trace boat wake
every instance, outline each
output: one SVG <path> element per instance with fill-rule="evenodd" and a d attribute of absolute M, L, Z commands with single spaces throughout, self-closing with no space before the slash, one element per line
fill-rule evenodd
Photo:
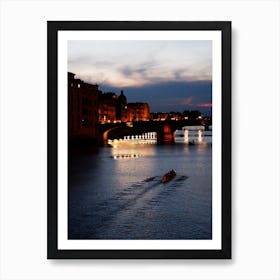
<path fill-rule="evenodd" d="M 91 230 L 88 230 L 86 236 L 79 237 L 86 239 L 104 239 L 103 230 L 104 228 L 108 228 L 118 216 L 127 216 L 119 213 L 127 212 L 130 216 L 132 212 L 135 216 L 147 214 L 151 209 L 153 207 L 163 202 L 173 192 L 180 187 L 180 183 L 187 179 L 188 177 L 184 175 L 179 175 L 180 176 L 164 185 L 161 181 L 161 176 L 154 176 L 146 178 L 144 180 L 133 183 L 121 191 L 116 192 L 112 197 L 97 203 L 85 211 L 85 215 L 88 219 L 92 219 L 91 224 Z"/>
<path fill-rule="evenodd" d="M 144 180 L 142 181 L 144 182 L 148 182 L 156 180 L 154 179 L 158 177 L 156 176 L 152 177 L 150 177 Z"/>
<path fill-rule="evenodd" d="M 184 181 L 190 177 L 183 175 L 182 175 L 176 179 L 174 179 L 175 182 L 179 182 Z"/>

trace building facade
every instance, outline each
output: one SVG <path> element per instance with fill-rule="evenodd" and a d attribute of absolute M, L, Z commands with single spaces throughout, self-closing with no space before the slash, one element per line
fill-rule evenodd
<path fill-rule="evenodd" d="M 79 79 L 75 79 L 75 74 L 68 72 L 68 134 L 70 138 L 75 138 L 84 137 L 98 139 L 98 126 L 99 120 L 98 114 L 99 96 L 102 92 L 98 89 L 98 85 L 94 85 L 86 83 Z"/>
<path fill-rule="evenodd" d="M 112 92 L 102 93 L 96 84 L 89 84 L 79 79 L 75 78 L 75 74 L 68 72 L 68 133 L 70 138 L 74 138 L 85 137 L 99 139 L 99 132 L 98 127 L 100 123 L 130 122 L 133 121 L 146 121 L 150 120 L 150 112 L 148 103 L 143 103 L 139 102 L 133 103 L 127 103 L 127 99 L 122 90 L 120 96 L 118 96 Z"/>
<path fill-rule="evenodd" d="M 121 93 L 118 97 L 115 93 L 109 92 L 111 93 L 104 93 L 99 96 L 99 122 L 102 123 L 122 122 L 141 121 L 146 121 L 150 120 L 150 112 L 148 103 L 143 103 L 139 102 L 133 103 L 127 103 L 127 99 L 122 90 Z"/>
<path fill-rule="evenodd" d="M 146 121 L 150 120 L 150 112 L 148 103 L 137 102 L 135 103 L 128 103 L 127 106 L 127 121 Z"/>
<path fill-rule="evenodd" d="M 115 122 L 117 118 L 116 117 L 117 111 L 116 104 L 118 97 L 115 93 L 110 92 L 106 93 L 100 94 L 99 99 L 99 107 L 98 111 L 99 115 L 99 122 L 102 123 L 106 123 Z"/>

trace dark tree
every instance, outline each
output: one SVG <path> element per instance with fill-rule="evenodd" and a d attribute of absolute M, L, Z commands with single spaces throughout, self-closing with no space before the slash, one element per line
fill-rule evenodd
<path fill-rule="evenodd" d="M 194 120 L 201 116 L 201 112 L 197 110 L 192 110 L 194 111 L 190 111 L 189 114 L 189 119 Z"/>
<path fill-rule="evenodd" d="M 185 110 L 183 113 L 183 117 L 189 117 L 190 111 L 189 110 Z"/>

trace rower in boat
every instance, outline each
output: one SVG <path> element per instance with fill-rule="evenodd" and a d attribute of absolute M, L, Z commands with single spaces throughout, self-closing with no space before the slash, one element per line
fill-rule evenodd
<path fill-rule="evenodd" d="M 161 181 L 162 183 L 166 183 L 170 181 L 176 176 L 176 173 L 173 169 L 167 173 L 163 176 Z"/>

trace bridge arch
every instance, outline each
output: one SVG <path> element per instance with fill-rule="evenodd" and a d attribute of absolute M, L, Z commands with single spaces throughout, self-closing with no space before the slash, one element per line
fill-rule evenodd
<path fill-rule="evenodd" d="M 105 131 L 104 131 L 102 136 L 103 140 L 103 145 L 107 145 L 108 141 L 108 135 L 110 131 L 115 130 L 121 128 L 122 128 L 122 126 L 119 126 L 115 127 L 108 129 Z"/>

